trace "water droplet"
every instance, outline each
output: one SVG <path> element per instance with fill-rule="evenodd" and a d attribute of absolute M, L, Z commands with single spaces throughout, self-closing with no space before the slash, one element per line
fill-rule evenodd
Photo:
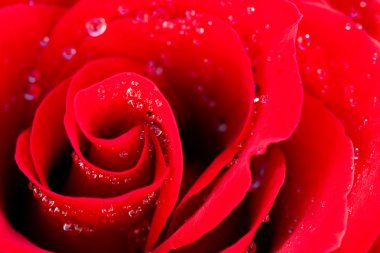
<path fill-rule="evenodd" d="M 203 27 L 197 27 L 196 30 L 197 33 L 200 34 L 204 34 L 205 31 Z"/>
<path fill-rule="evenodd" d="M 161 135 L 163 131 L 162 130 L 160 127 L 155 124 L 154 124 L 150 126 L 150 129 L 155 136 L 157 137 Z"/>
<path fill-rule="evenodd" d="M 123 16 L 127 15 L 129 12 L 129 11 L 128 7 L 127 7 L 123 5 L 119 5 L 117 9 L 119 14 Z"/>
<path fill-rule="evenodd" d="M 107 28 L 107 24 L 104 18 L 102 17 L 96 17 L 86 22 L 85 26 L 88 33 L 91 37 L 97 37 L 101 35 L 105 32 Z"/>
<path fill-rule="evenodd" d="M 148 194 L 144 200 L 141 202 L 145 205 L 150 204 L 156 197 L 156 193 L 154 190 L 152 193 Z"/>
<path fill-rule="evenodd" d="M 145 114 L 144 118 L 146 119 L 144 120 L 151 121 L 155 118 L 155 114 L 153 112 L 149 111 L 148 110 Z"/>
<path fill-rule="evenodd" d="M 139 82 L 134 80 L 132 80 L 131 83 L 132 86 L 136 86 L 136 88 L 139 84 Z"/>
<path fill-rule="evenodd" d="M 321 68 L 317 68 L 316 71 L 318 79 L 322 81 L 323 80 L 325 79 L 327 75 L 327 71 L 326 70 Z"/>
<path fill-rule="evenodd" d="M 351 19 L 355 19 L 359 17 L 360 15 L 360 14 L 356 8 L 353 8 L 349 10 L 348 15 Z"/>
<path fill-rule="evenodd" d="M 152 60 L 147 63 L 147 69 L 148 73 L 153 74 L 151 75 L 159 76 L 163 74 L 163 70 L 164 70 L 162 66 L 157 63 L 156 61 Z"/>
<path fill-rule="evenodd" d="M 72 231 L 73 229 L 73 224 L 69 223 L 64 223 L 63 226 L 63 230 L 66 232 Z"/>
<path fill-rule="evenodd" d="M 266 215 L 263 220 L 264 223 L 266 223 L 270 221 L 270 216 L 268 215 Z"/>
<path fill-rule="evenodd" d="M 253 241 L 252 241 L 246 250 L 245 253 L 253 253 L 255 252 L 257 247 L 255 242 Z"/>
<path fill-rule="evenodd" d="M 162 105 L 162 101 L 158 99 L 156 99 L 155 102 L 157 107 L 161 107 Z"/>
<path fill-rule="evenodd" d="M 297 38 L 297 42 L 298 48 L 302 51 L 304 51 L 311 46 L 311 38 L 309 34 L 306 34 L 302 36 L 298 36 Z"/>
<path fill-rule="evenodd" d="M 136 14 L 136 15 L 134 19 L 134 22 L 137 23 L 147 23 L 149 20 L 149 14 L 146 12 L 141 11 L 137 13 Z"/>
<path fill-rule="evenodd" d="M 28 75 L 27 80 L 30 84 L 36 83 L 40 78 L 40 73 L 36 70 L 34 70 Z"/>
<path fill-rule="evenodd" d="M 355 99 L 353 98 L 349 98 L 348 103 L 349 101 L 349 105 L 353 108 L 356 107 L 357 103 Z"/>
<path fill-rule="evenodd" d="M 119 153 L 119 157 L 123 159 L 127 157 L 128 157 L 129 153 L 128 155 L 128 152 L 124 151 L 122 151 Z"/>
<path fill-rule="evenodd" d="M 162 22 L 162 27 L 165 29 L 173 29 L 174 27 L 174 23 L 170 21 L 168 21 L 166 20 Z"/>
<path fill-rule="evenodd" d="M 359 148 L 357 147 L 355 148 L 354 149 L 354 160 L 358 160 L 359 158 Z"/>
<path fill-rule="evenodd" d="M 379 57 L 379 55 L 376 51 L 373 55 L 372 60 L 374 65 L 375 64 L 376 64 Z"/>
<path fill-rule="evenodd" d="M 228 127 L 226 123 L 222 123 L 218 125 L 217 130 L 219 133 L 225 133 L 226 132 Z"/>
<path fill-rule="evenodd" d="M 260 100 L 262 104 L 266 104 L 268 101 L 268 95 L 261 95 L 260 98 Z"/>
<path fill-rule="evenodd" d="M 103 85 L 100 85 L 97 90 L 97 94 L 98 96 L 101 100 L 105 99 L 105 95 L 106 91 Z"/>
<path fill-rule="evenodd" d="M 194 46 L 200 46 L 201 45 L 201 41 L 196 39 L 193 39 L 192 42 Z"/>
<path fill-rule="evenodd" d="M 192 19 L 192 17 L 196 16 L 196 11 L 192 9 L 188 10 L 186 10 L 185 13 L 185 15 L 187 19 Z"/>
<path fill-rule="evenodd" d="M 26 86 L 26 87 L 24 95 L 24 99 L 28 101 L 32 101 L 36 99 L 40 94 L 40 88 L 37 84 L 31 83 Z"/>
<path fill-rule="evenodd" d="M 142 130 L 139 135 L 139 139 L 142 140 L 144 140 L 144 134 L 145 136 L 144 130 Z"/>
<path fill-rule="evenodd" d="M 53 200 L 49 197 L 48 196 L 44 196 L 41 200 L 43 205 L 47 207 L 52 207 L 54 204 L 55 203 L 54 200 Z"/>
<path fill-rule="evenodd" d="M 235 25 L 236 23 L 236 21 L 234 17 L 235 16 L 229 15 L 227 18 L 229 21 L 231 25 Z"/>
<path fill-rule="evenodd" d="M 76 49 L 71 47 L 68 47 L 64 49 L 62 53 L 62 57 L 67 60 L 71 60 L 76 54 L 77 53 Z"/>
<path fill-rule="evenodd" d="M 255 7 L 251 6 L 249 7 L 247 7 L 247 11 L 248 15 L 250 15 L 254 13 L 255 11 Z"/>
<path fill-rule="evenodd" d="M 363 25 L 362 25 L 358 23 L 357 22 L 356 27 L 358 30 L 363 30 Z"/>
<path fill-rule="evenodd" d="M 138 216 L 142 211 L 141 205 L 140 207 L 139 205 L 136 209 L 129 210 L 128 213 L 129 217 L 133 218 Z"/>
<path fill-rule="evenodd" d="M 250 190 L 255 190 L 259 188 L 261 184 L 261 182 L 257 179 L 253 181 L 250 188 L 252 189 Z"/>
<path fill-rule="evenodd" d="M 44 48 L 47 47 L 48 43 L 50 42 L 50 38 L 48 36 L 44 36 L 44 38 L 43 36 L 39 43 L 40 47 Z"/>
<path fill-rule="evenodd" d="M 347 30 L 348 31 L 352 29 L 352 24 L 350 23 L 346 23 L 345 26 L 345 30 Z"/>
<path fill-rule="evenodd" d="M 361 8 L 365 8 L 367 5 L 368 4 L 364 1 L 360 1 L 359 5 Z"/>

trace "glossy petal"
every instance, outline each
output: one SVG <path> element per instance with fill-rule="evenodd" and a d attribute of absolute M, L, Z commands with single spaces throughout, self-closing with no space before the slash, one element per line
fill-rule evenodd
<path fill-rule="evenodd" d="M 294 252 L 327 252 L 339 247 L 347 226 L 347 196 L 352 185 L 353 175 L 353 149 L 351 141 L 346 135 L 342 124 L 319 102 L 308 95 L 304 99 L 303 113 L 300 124 L 292 137 L 281 145 L 286 159 L 286 179 L 283 187 L 270 214 L 271 220 L 263 229 L 258 245 L 259 251 Z"/>
<path fill-rule="evenodd" d="M 0 76 L 1 80 L 0 91 L 0 173 L 0 234 L 2 235 L 0 239 L 0 251 L 14 251 L 18 249 L 33 252 L 44 252 L 37 248 L 14 230 L 14 229 L 9 223 L 9 211 L 6 207 L 11 203 L 15 202 L 13 198 L 15 193 L 19 191 L 20 187 L 16 182 L 20 182 L 20 177 L 14 164 L 14 150 L 16 137 L 22 129 L 28 125 L 32 117 L 36 102 L 25 99 L 25 97 L 34 99 L 38 95 L 39 91 L 38 86 L 28 86 L 28 75 L 32 72 L 33 64 L 40 50 L 39 43 L 42 37 L 50 32 L 51 28 L 62 13 L 58 8 L 36 5 L 33 9 L 26 5 L 15 5 L 0 9 L 0 23 L 5 24 L 2 29 L 3 34 L 0 38 L 0 51 L 1 57 L 0 66 Z"/>
<path fill-rule="evenodd" d="M 342 243 L 341 252 L 352 251 L 359 252 L 368 250 L 380 232 L 380 219 L 373 220 L 368 217 L 375 217 L 380 210 L 379 190 L 380 174 L 378 150 L 379 150 L 379 123 L 380 111 L 378 103 L 380 92 L 380 65 L 380 47 L 366 32 L 357 28 L 353 22 L 343 15 L 327 7 L 311 3 L 307 4 L 298 3 L 298 6 L 304 15 L 302 23 L 301 21 L 298 40 L 298 58 L 305 87 L 310 93 L 321 101 L 342 121 L 348 135 L 352 139 L 355 150 L 355 178 L 352 190 L 348 198 L 348 222 L 347 231 Z M 366 231 L 365 235 L 357 231 Z M 318 19 L 321 15 L 325 19 Z M 315 22 L 317 18 L 320 22 Z"/>

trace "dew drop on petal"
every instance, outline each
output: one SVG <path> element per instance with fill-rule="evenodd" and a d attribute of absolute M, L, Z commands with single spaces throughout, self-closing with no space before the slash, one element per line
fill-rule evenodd
<path fill-rule="evenodd" d="M 325 79 L 327 75 L 327 71 L 326 70 L 321 68 L 317 68 L 316 71 L 317 76 L 319 80 L 323 80 Z"/>
<path fill-rule="evenodd" d="M 375 52 L 373 55 L 372 60 L 373 64 L 376 64 L 379 57 L 379 53 Z"/>
<path fill-rule="evenodd" d="M 86 22 L 85 26 L 88 33 L 91 37 L 97 37 L 101 35 L 105 32 L 107 28 L 107 24 L 104 18 L 102 17 L 95 17 L 97 18 L 92 18 L 92 19 Z"/>
<path fill-rule="evenodd" d="M 270 216 L 268 215 L 266 215 L 263 220 L 264 223 L 269 222 L 270 218 Z"/>
<path fill-rule="evenodd" d="M 62 57 L 67 60 L 71 60 L 76 54 L 77 53 L 76 49 L 71 47 L 68 47 L 64 49 L 62 53 Z"/>
<path fill-rule="evenodd" d="M 250 188 L 252 189 L 250 190 L 255 190 L 259 188 L 261 184 L 262 183 L 258 180 L 254 180 L 252 183 Z"/>
<path fill-rule="evenodd" d="M 311 46 L 311 39 L 310 34 L 306 34 L 302 36 L 298 36 L 297 38 L 297 42 L 298 48 L 302 51 L 304 51 Z"/>
<path fill-rule="evenodd" d="M 345 30 L 349 31 L 350 29 L 351 31 L 352 27 L 351 23 L 346 23 L 345 26 Z"/>
<path fill-rule="evenodd" d="M 150 121 L 151 121 L 155 118 L 155 114 L 153 112 L 147 111 L 145 114 L 145 120 Z"/>
<path fill-rule="evenodd" d="M 163 74 L 163 67 L 156 62 L 157 61 L 152 60 L 150 61 L 148 61 L 147 65 L 147 69 L 148 73 L 153 74 L 151 75 L 159 76 Z"/>
<path fill-rule="evenodd" d="M 253 241 L 252 241 L 246 250 L 245 253 L 253 253 L 255 252 L 257 247 L 255 242 Z"/>
<path fill-rule="evenodd" d="M 155 125 L 152 125 L 150 128 L 150 129 L 155 136 L 157 137 L 161 135 L 163 131 L 162 130 L 159 126 Z"/>
<path fill-rule="evenodd" d="M 31 83 L 27 85 L 24 94 L 24 99 L 28 101 L 32 101 L 36 99 L 40 94 L 40 88 L 37 84 Z"/>
<path fill-rule="evenodd" d="M 119 153 L 119 157 L 123 159 L 127 157 L 128 157 L 129 153 L 128 155 L 128 152 L 124 151 L 122 151 Z"/>
<path fill-rule="evenodd" d="M 48 36 L 44 36 L 44 38 L 43 36 L 39 43 L 40 47 L 44 48 L 47 47 L 48 43 L 50 42 L 50 38 Z"/>
<path fill-rule="evenodd" d="M 217 130 L 219 133 L 225 133 L 227 130 L 227 124 L 226 123 L 222 123 L 218 125 Z"/>
<path fill-rule="evenodd" d="M 161 107 L 162 105 L 162 101 L 158 99 L 157 100 L 156 98 L 155 103 L 157 107 Z"/>
<path fill-rule="evenodd" d="M 129 12 L 129 11 L 128 7 L 127 7 L 123 5 L 119 5 L 117 9 L 119 14 L 122 16 L 124 16 L 128 14 Z"/>
<path fill-rule="evenodd" d="M 64 223 L 63 226 L 63 231 L 68 232 L 73 230 L 73 224 L 69 223 Z"/>
<path fill-rule="evenodd" d="M 202 27 L 197 27 L 196 30 L 197 33 L 200 34 L 204 34 L 205 32 L 204 28 Z"/>
<path fill-rule="evenodd" d="M 40 75 L 38 71 L 34 70 L 28 75 L 27 79 L 28 83 L 32 84 L 38 82 L 38 81 L 40 77 Z"/>
<path fill-rule="evenodd" d="M 250 6 L 248 7 L 247 8 L 247 13 L 250 15 L 255 12 L 255 7 L 251 6 Z"/>

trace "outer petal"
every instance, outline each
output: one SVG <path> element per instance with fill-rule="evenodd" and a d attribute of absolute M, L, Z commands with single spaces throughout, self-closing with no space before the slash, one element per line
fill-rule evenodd
<path fill-rule="evenodd" d="M 303 80 L 307 90 L 321 101 L 342 121 L 348 135 L 352 139 L 355 150 L 355 178 L 352 190 L 348 198 L 348 222 L 347 231 L 342 243 L 341 252 L 351 251 L 360 252 L 368 250 L 380 232 L 380 219 L 371 219 L 377 216 L 380 211 L 380 179 L 379 154 L 380 142 L 379 127 L 380 109 L 378 100 L 380 95 L 380 47 L 365 31 L 358 29 L 353 22 L 343 15 L 327 7 L 313 3 L 305 4 L 299 3 L 298 5 L 305 17 L 300 25 L 298 41 L 298 57 Z M 358 231 L 367 231 L 364 234 Z"/>
<path fill-rule="evenodd" d="M 18 249 L 33 252 L 43 252 L 26 240 L 23 236 L 19 235 L 9 223 L 9 217 L 6 213 L 13 210 L 6 210 L 5 207 L 8 207 L 13 201 L 13 194 L 19 190 L 19 175 L 14 164 L 13 154 L 14 150 L 16 137 L 21 130 L 29 123 L 35 107 L 35 102 L 26 100 L 24 96 L 32 95 L 33 96 L 38 94 L 38 88 L 33 90 L 34 87 L 28 86 L 28 76 L 32 70 L 33 64 L 40 50 L 39 43 L 42 37 L 49 33 L 52 27 L 61 14 L 61 10 L 57 8 L 39 5 L 32 7 L 25 5 L 15 5 L 0 9 L 0 22 L 4 24 L 2 30 L 3 36 L 0 37 L 0 53 L 1 57 L 0 66 L 0 77 L 1 81 L 0 90 L 0 196 L 0 251 L 14 251 Z"/>
<path fill-rule="evenodd" d="M 347 137 L 341 124 L 321 103 L 307 95 L 304 101 L 303 113 L 300 124 L 292 137 L 281 145 L 286 158 L 287 170 L 285 183 L 270 214 L 271 220 L 264 228 L 258 246 L 260 250 L 282 252 L 328 252 L 338 247 L 345 232 L 347 219 L 347 196 L 352 184 L 353 174 L 353 149 L 351 141 Z"/>
<path fill-rule="evenodd" d="M 285 175 L 285 161 L 281 151 L 277 148 L 271 148 L 264 156 L 252 156 L 250 163 L 253 182 L 249 191 L 242 202 L 215 228 L 193 243 L 174 251 L 179 253 L 192 252 L 219 252 L 228 253 L 243 252 L 254 245 L 252 242 L 253 237 L 261 223 L 267 219 L 267 215 L 274 202 L 277 195 L 284 181 Z"/>
<path fill-rule="evenodd" d="M 246 159 L 253 154 L 259 154 L 263 152 L 268 144 L 288 137 L 295 128 L 299 116 L 302 94 L 293 51 L 281 51 L 285 47 L 293 48 L 293 41 L 299 16 L 293 6 L 278 0 L 279 13 L 290 13 L 285 22 L 278 22 L 265 15 L 265 10 L 273 10 L 262 1 L 242 2 L 237 1 L 226 5 L 210 1 L 201 6 L 201 10 L 218 16 L 237 29 L 242 40 L 247 46 L 248 50 L 252 50 L 249 54 L 254 65 L 260 86 L 255 108 L 247 119 L 246 126 L 240 136 L 232 146 L 215 159 L 211 165 L 202 175 L 185 196 L 175 211 L 169 233 L 175 231 L 170 238 L 157 248 L 157 252 L 165 251 L 171 248 L 178 248 L 199 239 L 202 234 L 207 232 L 221 222 L 242 199 L 239 195 L 246 193 L 250 182 L 246 182 L 244 171 L 248 168 Z M 221 205 L 219 201 L 224 198 L 223 209 L 219 209 L 213 213 L 204 211 Z M 198 234 L 187 232 L 197 223 Z M 228 187 L 235 190 L 234 196 L 224 191 Z M 276 125 L 277 120 L 285 124 L 278 128 L 271 128 Z M 288 63 L 285 68 L 280 59 Z M 272 23 L 270 28 L 266 28 L 268 23 Z M 251 41 L 254 36 L 257 36 L 257 40 Z M 290 91 L 289 96 L 283 96 Z M 285 121 L 282 117 L 289 117 Z"/>

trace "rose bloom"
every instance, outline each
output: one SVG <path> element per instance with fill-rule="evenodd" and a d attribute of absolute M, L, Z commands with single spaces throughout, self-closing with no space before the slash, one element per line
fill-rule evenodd
<path fill-rule="evenodd" d="M 28 0 L 2 0 L 0 4 L 1 35 L 0 44 L 0 253 L 33 252 L 150 252 L 154 253 L 195 252 L 251 253 L 256 252 L 380 252 L 380 46 L 380 2 L 376 0 L 235 0 L 182 1 L 178 0 Z"/>

